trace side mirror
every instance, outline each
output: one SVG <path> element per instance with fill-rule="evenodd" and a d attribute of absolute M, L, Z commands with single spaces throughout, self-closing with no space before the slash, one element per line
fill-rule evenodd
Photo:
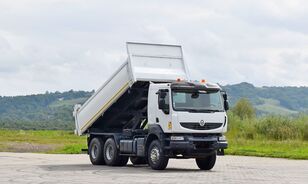
<path fill-rule="evenodd" d="M 224 101 L 224 107 L 225 111 L 229 110 L 229 106 L 228 97 L 225 91 L 223 91 L 223 96 L 222 94 Z"/>
<path fill-rule="evenodd" d="M 229 104 L 227 100 L 224 100 L 224 107 L 225 111 L 228 111 L 229 109 Z"/>

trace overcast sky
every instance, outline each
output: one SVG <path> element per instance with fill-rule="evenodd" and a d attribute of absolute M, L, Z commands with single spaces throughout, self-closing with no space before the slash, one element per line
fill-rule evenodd
<path fill-rule="evenodd" d="M 122 63 L 126 57 L 125 41 L 131 41 L 176 44 L 182 45 L 184 49 L 184 56 L 193 79 L 204 79 L 222 84 L 232 84 L 246 81 L 258 86 L 308 86 L 308 1 L 292 0 L 287 1 L 283 0 L 272 1 L 264 0 L 249 1 L 245 0 L 214 1 L 160 0 L 129 1 L 77 0 L 0 0 L 0 96 L 32 94 L 42 93 L 46 91 L 85 90 L 97 89 Z"/>

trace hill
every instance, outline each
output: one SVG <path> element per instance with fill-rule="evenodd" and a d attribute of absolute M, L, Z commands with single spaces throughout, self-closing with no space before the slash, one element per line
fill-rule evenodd
<path fill-rule="evenodd" d="M 74 129 L 74 121 L 72 115 L 72 110 L 75 103 L 84 103 L 93 93 L 93 91 L 89 92 L 83 91 L 75 91 L 71 90 L 66 92 L 57 92 L 51 93 L 47 92 L 44 94 L 9 97 L 0 97 L 0 128 L 21 129 L 53 129 L 70 130 Z M 229 95 L 229 99 L 232 107 L 240 98 L 248 98 L 253 104 L 256 107 L 258 115 L 271 114 L 295 115 L 301 112 L 308 113 L 308 87 L 256 87 L 248 83 L 241 83 L 239 84 L 222 86 Z"/>
<path fill-rule="evenodd" d="M 231 106 L 235 104 L 239 98 L 248 98 L 253 104 L 257 110 L 257 115 L 272 114 L 276 114 L 287 115 L 296 114 L 300 112 L 307 113 L 308 111 L 308 87 L 256 87 L 249 83 L 243 82 L 243 83 L 232 85 L 227 85 L 223 87 L 227 92 L 230 97 L 229 99 Z"/>
<path fill-rule="evenodd" d="M 7 97 L 0 97 L 0 128 L 25 129 L 55 129 L 72 130 L 74 127 L 72 112 L 73 105 L 77 103 L 83 103 L 90 97 L 93 92 L 77 91 L 70 91 L 61 93 L 57 92 L 51 93 L 47 92 L 44 94 L 23 96 Z"/>

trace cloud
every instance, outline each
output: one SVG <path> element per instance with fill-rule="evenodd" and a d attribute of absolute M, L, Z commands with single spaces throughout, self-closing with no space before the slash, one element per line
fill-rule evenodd
<path fill-rule="evenodd" d="M 132 41 L 177 44 L 183 45 L 185 57 L 192 77 L 196 79 L 204 78 L 211 81 L 226 84 L 247 81 L 259 86 L 268 85 L 276 85 L 308 86 L 307 74 L 308 64 L 308 26 L 302 21 L 308 19 L 307 2 L 298 0 L 257 1 L 233 0 L 224 2 L 218 1 L 134 1 L 119 1 L 51 0 L 41 1 L 37 0 L 21 1 L 0 1 L 0 86 L 0 95 L 17 95 L 39 93 L 50 91 L 76 89 L 88 90 L 97 89 L 126 59 L 125 41 Z"/>

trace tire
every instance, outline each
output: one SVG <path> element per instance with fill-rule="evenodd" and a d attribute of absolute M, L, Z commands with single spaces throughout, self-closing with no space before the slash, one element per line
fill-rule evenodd
<path fill-rule="evenodd" d="M 104 154 L 103 148 L 104 144 L 103 140 L 101 138 L 95 137 L 97 138 L 93 138 L 90 142 L 89 149 L 89 154 L 90 160 L 93 165 L 105 165 Z"/>
<path fill-rule="evenodd" d="M 216 151 L 215 153 L 210 155 L 205 158 L 196 158 L 196 162 L 197 166 L 201 169 L 199 170 L 211 170 L 214 166 L 216 162 Z"/>
<path fill-rule="evenodd" d="M 126 156 L 120 156 L 119 153 L 118 148 L 117 150 L 116 144 L 113 138 L 108 138 L 106 142 L 105 141 L 104 150 L 104 158 L 106 165 L 111 166 L 124 166 L 126 165 L 128 161 L 128 157 Z"/>
<path fill-rule="evenodd" d="M 150 145 L 148 149 L 147 155 L 148 159 L 148 163 L 152 169 L 157 170 L 163 170 L 166 168 L 168 164 L 169 158 L 165 156 L 163 150 L 159 141 L 158 140 L 154 140 Z"/>
<path fill-rule="evenodd" d="M 142 165 L 147 164 L 147 161 L 145 157 L 130 157 L 130 161 L 131 161 L 133 165 Z"/>

